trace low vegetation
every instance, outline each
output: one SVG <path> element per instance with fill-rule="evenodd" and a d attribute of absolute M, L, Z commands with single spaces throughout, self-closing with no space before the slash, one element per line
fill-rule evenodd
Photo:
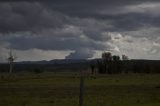
<path fill-rule="evenodd" d="M 29 73 L 11 73 L 13 74 L 5 73 L 0 73 L 0 106 L 78 106 L 79 96 L 79 73 L 48 73 L 44 72 L 39 74 Z M 85 87 L 84 102 L 85 106 L 160 106 L 160 74 L 131 74 L 125 75 L 127 74 L 107 75 L 106 74 L 100 75 L 93 75 L 85 74 Z"/>

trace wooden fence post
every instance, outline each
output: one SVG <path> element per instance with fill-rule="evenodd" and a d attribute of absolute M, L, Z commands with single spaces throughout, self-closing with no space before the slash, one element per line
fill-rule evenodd
<path fill-rule="evenodd" d="M 79 106 L 84 106 L 84 77 L 82 72 L 81 70 L 80 82 L 80 86 L 79 99 Z"/>

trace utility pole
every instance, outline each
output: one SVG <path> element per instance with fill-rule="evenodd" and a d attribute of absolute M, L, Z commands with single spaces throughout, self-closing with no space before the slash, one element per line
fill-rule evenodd
<path fill-rule="evenodd" d="M 84 106 L 84 76 L 82 71 L 81 70 L 80 82 L 80 86 L 79 99 L 79 106 Z"/>

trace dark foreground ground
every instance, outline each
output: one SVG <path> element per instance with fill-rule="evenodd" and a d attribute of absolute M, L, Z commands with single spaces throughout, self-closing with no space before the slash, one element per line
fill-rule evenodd
<path fill-rule="evenodd" d="M 0 106 L 78 106 L 79 96 L 79 73 L 42 73 L 38 74 L 30 73 L 18 73 L 14 74 L 0 73 Z M 118 75 L 97 75 L 93 76 L 89 75 L 85 75 L 85 92 L 84 97 L 85 101 L 85 106 L 160 106 L 160 74 L 120 74 Z"/>

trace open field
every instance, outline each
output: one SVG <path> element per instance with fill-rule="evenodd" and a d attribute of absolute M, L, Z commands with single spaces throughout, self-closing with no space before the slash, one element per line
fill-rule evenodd
<path fill-rule="evenodd" d="M 78 106 L 79 88 L 79 75 L 75 73 L 43 73 L 39 74 L 29 73 L 16 73 L 11 75 L 4 73 L 0 73 L 0 106 Z M 120 74 L 118 75 L 98 75 L 94 76 L 88 75 L 85 76 L 85 98 L 84 96 L 85 102 L 85 106 L 160 106 L 160 74 Z"/>

